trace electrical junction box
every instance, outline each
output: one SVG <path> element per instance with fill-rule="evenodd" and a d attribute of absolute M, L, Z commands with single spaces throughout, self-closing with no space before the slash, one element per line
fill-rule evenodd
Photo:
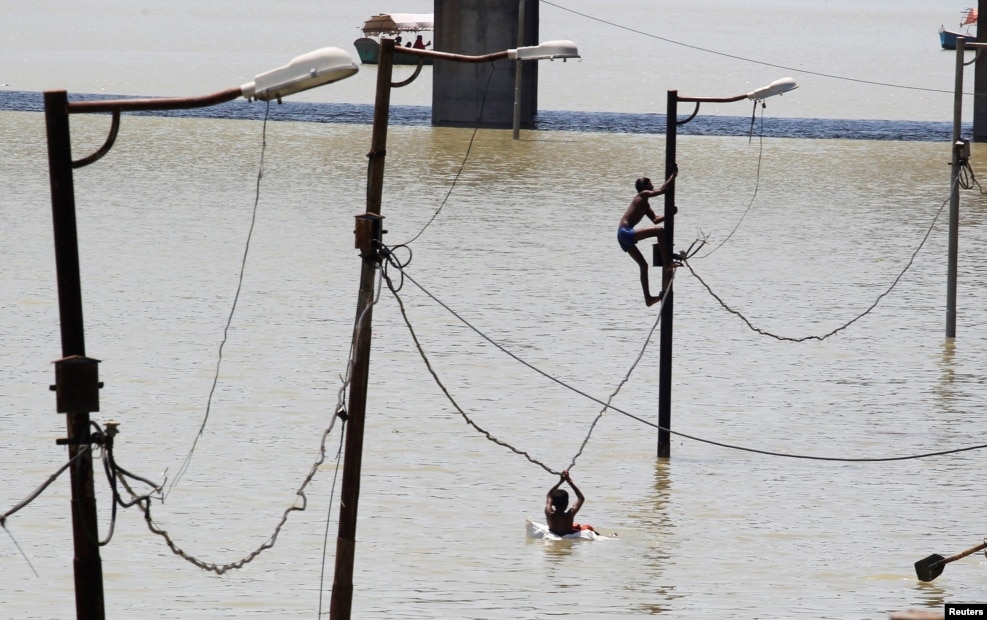
<path fill-rule="evenodd" d="M 98 364 L 100 360 L 75 355 L 54 361 L 55 367 L 56 382 L 52 387 L 56 393 L 56 410 L 60 413 L 86 413 L 99 411 L 99 390 L 102 386 L 98 379 Z"/>

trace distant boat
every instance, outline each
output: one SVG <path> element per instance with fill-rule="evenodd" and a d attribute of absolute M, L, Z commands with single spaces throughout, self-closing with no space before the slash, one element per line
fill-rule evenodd
<path fill-rule="evenodd" d="M 434 30 L 434 14 L 391 13 L 373 16 L 365 22 L 362 28 L 364 36 L 354 41 L 354 45 L 363 64 L 378 64 L 380 48 L 380 37 L 394 37 L 400 45 L 412 46 L 412 37 L 416 37 L 422 32 L 429 32 Z M 396 54 L 394 58 L 394 64 L 403 64 L 418 65 L 421 58 L 409 55 Z M 424 64 L 431 65 L 433 60 L 425 57 Z M 432 45 L 430 39 L 426 45 Z"/>
<path fill-rule="evenodd" d="M 956 50 L 956 40 L 959 35 L 968 39 L 975 40 L 977 35 L 975 31 L 978 21 L 978 9 L 974 8 L 967 8 L 962 13 L 963 19 L 960 25 L 961 31 L 950 31 L 941 26 L 939 30 L 940 41 L 942 49 L 951 50 Z"/>

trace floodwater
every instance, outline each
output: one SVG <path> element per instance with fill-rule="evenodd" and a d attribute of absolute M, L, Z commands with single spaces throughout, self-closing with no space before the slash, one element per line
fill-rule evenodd
<path fill-rule="evenodd" d="M 375 310 L 353 597 L 355 618 L 886 618 L 894 610 L 987 601 L 982 554 L 951 563 L 931 584 L 917 582 L 913 563 L 935 552 L 947 556 L 982 542 L 981 449 L 925 458 L 879 461 L 983 445 L 987 318 L 987 271 L 978 251 L 987 241 L 987 203 L 978 189 L 961 191 L 957 338 L 945 340 L 949 142 L 682 135 L 679 139 L 676 231 L 679 250 L 701 236 L 709 241 L 675 277 L 674 382 L 671 459 L 656 460 L 658 365 L 656 311 L 643 305 L 635 266 L 617 247 L 613 232 L 636 177 L 663 169 L 664 133 L 553 130 L 523 133 L 519 142 L 503 131 L 397 126 L 390 128 L 383 203 L 387 242 L 408 265 L 400 291 L 382 290 Z M 124 118 L 117 144 L 103 160 L 75 172 L 87 354 L 102 361 L 99 422 L 121 422 L 114 456 L 125 469 L 155 481 L 174 480 L 210 410 L 187 470 L 151 515 L 185 552 L 207 563 L 235 563 L 268 540 L 316 460 L 338 402 L 353 332 L 360 264 L 353 240 L 354 216 L 365 209 L 367 124 L 141 116 Z M 55 412 L 52 362 L 60 353 L 44 122 L 39 112 L 1 111 L 0 116 L 1 343 L 0 515 L 29 494 L 65 463 L 64 416 Z M 307 510 L 292 512 L 273 547 L 242 568 L 216 577 L 175 556 L 136 509 L 119 510 L 112 540 L 101 549 L 107 618 L 306 618 L 328 613 L 339 502 L 336 459 L 341 423 L 326 437 L 327 458 L 306 490 Z M 0 541 L 0 618 L 66 618 L 75 609 L 67 477 L 8 520 Z M 588 497 L 580 519 L 618 537 L 586 543 L 525 540 L 523 519 L 538 516 L 554 476 L 467 426 L 457 407 L 493 436 L 557 470 L 568 466 L 588 437 L 571 475 Z M 904 8 L 924 47 L 908 53 L 953 68 L 934 31 L 963 7 L 937 7 L 936 24 L 916 24 L 923 3 L 825 3 L 831 22 Z M 892 89 L 874 109 L 859 95 L 845 118 L 949 122 L 951 96 L 930 94 L 938 107 L 908 106 Z M 796 3 L 776 1 L 752 11 L 729 2 L 689 2 L 689 13 L 729 7 L 735 20 L 781 19 Z M 106 117 L 72 117 L 75 157 L 99 148 L 108 126 Z M 586 104 L 549 88 L 545 99 L 571 102 L 570 110 L 651 111 L 589 94 Z M 103 537 L 111 524 L 109 488 L 98 470 L 97 497 Z M 737 47 L 742 24 L 717 17 L 710 32 Z M 246 249 L 242 284 L 226 338 L 215 394 L 208 400 Z M 668 3 L 654 29 L 671 34 L 682 3 Z M 800 90 L 768 104 L 766 116 L 809 99 Z M 437 386 L 410 334 L 398 298 L 429 362 L 456 405 Z M 70 85 L 83 93 L 148 94 L 148 80 L 125 92 Z M 641 2 L 616 3 L 610 21 L 627 20 Z M 836 72 L 871 72 L 843 51 Z M 4 81 L 23 93 L 62 85 Z M 905 66 L 881 81 L 922 78 Z M 971 169 L 983 170 L 987 154 L 975 144 Z M 597 421 L 603 402 L 625 381 L 609 412 Z M 858 319 L 823 341 L 780 340 L 824 335 Z M 116 47 L 104 44 L 95 56 L 118 58 Z M 261 8 L 245 2 L 244 20 Z M 372 80 L 372 68 L 352 80 Z"/>

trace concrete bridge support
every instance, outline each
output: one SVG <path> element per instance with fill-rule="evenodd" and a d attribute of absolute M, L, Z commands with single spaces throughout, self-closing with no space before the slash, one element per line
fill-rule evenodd
<path fill-rule="evenodd" d="M 511 128 L 513 123 L 515 80 L 515 62 L 507 60 L 499 60 L 492 63 L 475 64 L 459 63 L 436 60 L 433 67 L 432 124 L 439 126 L 477 126 L 489 128 Z M 518 24 L 520 0 L 434 0 L 435 27 L 433 49 L 457 54 L 480 55 L 518 47 Z M 537 108 L 537 62 L 526 62 L 522 74 L 521 127 L 530 127 Z M 524 46 L 538 44 L 538 0 L 525 0 Z"/>
<path fill-rule="evenodd" d="M 981 54 L 975 64 L 974 88 L 973 90 L 976 95 L 973 100 L 973 139 L 977 142 L 987 142 L 987 97 L 979 96 L 987 93 L 987 54 Z M 978 0 L 978 13 L 977 42 L 987 42 L 987 0 Z"/>

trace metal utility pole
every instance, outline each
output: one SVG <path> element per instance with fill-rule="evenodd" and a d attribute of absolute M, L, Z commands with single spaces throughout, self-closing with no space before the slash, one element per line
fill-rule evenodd
<path fill-rule="evenodd" d="M 382 38 L 378 63 L 375 106 L 367 187 L 367 212 L 356 217 L 356 244 L 363 260 L 353 342 L 353 356 L 347 416 L 348 420 L 344 452 L 343 475 L 336 558 L 330 616 L 334 620 L 349 620 L 352 611 L 353 573 L 356 528 L 368 383 L 375 276 L 381 256 L 381 237 L 384 232 L 380 216 L 391 89 L 409 84 L 420 74 L 421 62 L 412 77 L 397 83 L 391 83 L 395 53 L 440 61 L 480 63 L 503 59 L 535 60 L 579 57 L 575 45 L 570 41 L 555 41 L 533 46 L 473 56 L 422 49 L 395 47 L 394 39 Z"/>
<path fill-rule="evenodd" d="M 334 620 L 347 620 L 351 617 L 358 503 L 359 497 L 371 343 L 371 328 L 376 270 L 378 266 L 377 253 L 371 237 L 368 247 L 361 248 L 362 266 L 353 338 L 354 349 L 348 405 L 334 579 L 329 616 Z M 379 238 L 381 222 L 380 217 L 394 51 L 394 39 L 382 39 L 377 71 L 377 87 L 368 176 L 366 217 L 356 224 L 366 223 L 371 228 L 376 226 L 378 232 L 369 236 Z M 358 243 L 362 231 L 358 230 Z"/>
<path fill-rule="evenodd" d="M 102 572 L 99 546 L 90 436 L 90 412 L 98 411 L 98 392 L 97 361 L 85 357 L 81 287 L 69 124 L 69 105 L 66 91 L 49 91 L 44 93 L 57 276 L 62 353 L 63 358 L 56 362 L 56 395 L 58 411 L 66 414 L 68 436 L 65 440 L 73 463 L 70 469 L 74 552 L 73 561 L 77 620 L 101 620 L 105 617 Z"/>
<path fill-rule="evenodd" d="M 970 142 L 962 138 L 962 119 L 964 72 L 965 65 L 970 63 L 965 62 L 965 53 L 969 48 L 976 51 L 975 59 L 980 57 L 983 50 L 987 48 L 987 44 L 976 41 L 967 41 L 965 37 L 957 37 L 956 48 L 954 95 L 952 140 L 951 147 L 950 204 L 948 229 L 949 233 L 947 255 L 948 260 L 946 314 L 946 339 L 955 338 L 956 332 L 957 304 L 958 248 L 959 220 L 960 214 L 959 177 L 970 156 Z M 976 112 L 979 97 L 975 97 L 974 107 Z M 976 134 L 977 121 L 975 117 L 974 130 Z"/>
<path fill-rule="evenodd" d="M 659 403 L 659 423 L 658 458 L 668 458 L 670 454 L 671 401 L 673 313 L 674 290 L 672 284 L 673 277 L 675 194 L 675 185 L 673 181 L 665 191 L 662 248 L 656 247 L 653 262 L 654 266 L 663 265 L 662 288 L 663 292 L 660 336 Z M 676 169 L 676 150 L 677 126 L 688 123 L 696 117 L 701 103 L 729 103 L 747 99 L 758 101 L 793 90 L 798 87 L 792 78 L 784 78 L 749 93 L 726 97 L 692 97 L 680 96 L 676 90 L 669 90 L 667 94 L 666 131 L 665 179 L 669 178 Z M 696 107 L 691 115 L 679 121 L 677 109 L 679 101 L 695 103 Z"/>
<path fill-rule="evenodd" d="M 662 284 L 663 298 L 660 330 L 659 375 L 659 428 L 657 458 L 670 458 L 670 450 L 671 400 L 673 328 L 673 306 L 674 292 L 671 284 L 674 273 L 672 266 L 672 257 L 674 242 L 675 185 L 674 181 L 666 190 L 664 197 L 664 214 L 662 244 L 660 255 L 662 267 Z M 678 92 L 670 89 L 667 95 L 666 130 L 665 180 L 675 171 L 676 154 L 677 112 Z"/>
<path fill-rule="evenodd" d="M 523 61 L 519 59 L 515 61 L 514 109 L 513 107 L 513 129 L 512 136 L 513 140 L 518 140 L 520 131 L 521 109 L 522 76 L 523 72 Z M 519 0 L 517 47 L 520 48 L 524 46 L 525 10 L 525 0 Z"/>
<path fill-rule="evenodd" d="M 948 248 L 947 252 L 948 264 L 947 283 L 946 338 L 954 338 L 956 334 L 956 313 L 959 211 L 959 178 L 963 146 L 961 135 L 961 129 L 963 87 L 964 55 L 966 46 L 964 37 L 957 37 L 956 50 L 953 118 L 950 198 Z"/>
<path fill-rule="evenodd" d="M 117 137 L 121 112 L 187 109 L 217 105 L 241 97 L 268 101 L 343 79 L 356 73 L 358 69 L 346 52 L 338 48 L 322 48 L 294 59 L 286 66 L 258 75 L 253 82 L 200 97 L 82 101 L 69 102 L 66 91 L 48 91 L 44 93 L 62 348 L 62 359 L 56 361 L 56 382 L 52 388 L 56 393 L 57 411 L 67 414 L 68 437 L 56 443 L 68 446 L 71 462 L 71 475 L 76 605 L 78 620 L 103 620 L 105 614 L 91 451 L 90 413 L 99 411 L 98 360 L 85 357 L 81 285 L 73 176 L 73 169 L 94 163 L 110 151 Z M 72 161 L 69 114 L 111 113 L 111 127 L 104 145 L 88 156 Z"/>

